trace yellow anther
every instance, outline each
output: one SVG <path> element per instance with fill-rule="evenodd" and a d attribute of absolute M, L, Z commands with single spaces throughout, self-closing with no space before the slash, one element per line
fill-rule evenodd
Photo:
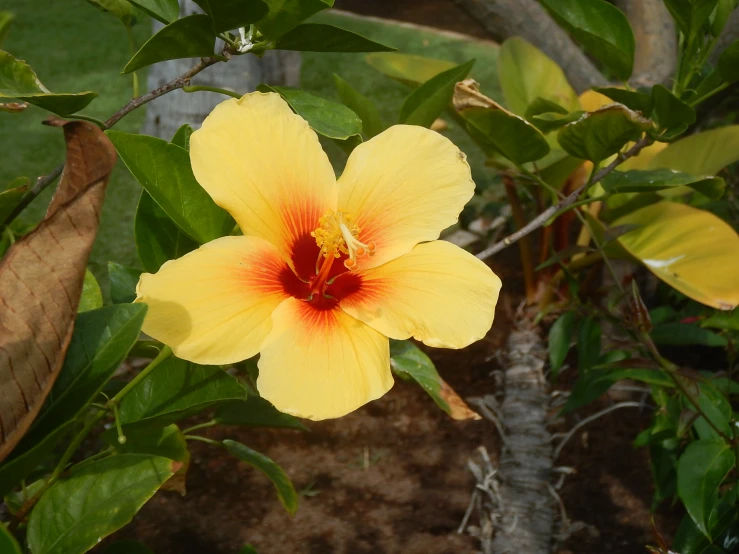
<path fill-rule="evenodd" d="M 346 253 L 349 257 L 344 263 L 345 267 L 352 269 L 357 266 L 357 258 L 367 254 L 371 256 L 374 252 L 375 246 L 373 242 L 363 243 L 358 240 L 360 229 L 349 215 L 342 211 L 329 211 L 319 219 L 319 228 L 311 233 L 320 249 L 324 257 L 332 256 L 337 258 Z"/>

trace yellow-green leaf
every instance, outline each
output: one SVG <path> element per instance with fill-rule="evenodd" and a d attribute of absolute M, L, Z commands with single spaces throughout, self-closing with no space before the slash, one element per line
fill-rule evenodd
<path fill-rule="evenodd" d="M 427 81 L 438 74 L 455 67 L 455 63 L 450 61 L 431 58 L 421 56 L 395 53 L 373 53 L 364 57 L 367 63 L 381 73 L 393 79 L 414 87 Z"/>
<path fill-rule="evenodd" d="M 693 175 L 714 175 L 727 166 L 739 160 L 739 125 L 731 125 L 694 134 L 670 144 L 656 155 L 649 163 L 648 168 L 669 168 Z"/>
<path fill-rule="evenodd" d="M 739 305 L 739 235 L 725 222 L 713 214 L 687 205 L 664 201 L 637 210 L 613 222 L 613 227 L 636 224 L 636 228 L 620 236 L 618 240 L 627 251 L 639 260 L 660 279 L 692 299 L 718 309 L 729 310 Z"/>

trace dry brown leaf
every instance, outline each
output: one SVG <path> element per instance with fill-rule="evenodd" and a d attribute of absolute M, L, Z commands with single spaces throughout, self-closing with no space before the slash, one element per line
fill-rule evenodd
<path fill-rule="evenodd" d="M 464 401 L 445 381 L 441 380 L 441 387 L 439 393 L 440 397 L 445 400 L 449 407 L 450 411 L 449 416 L 456 420 L 464 420 L 469 419 L 478 420 L 482 419 L 480 415 L 471 409 Z"/>
<path fill-rule="evenodd" d="M 466 79 L 455 84 L 453 99 L 453 106 L 458 112 L 462 112 L 468 109 L 479 108 L 498 110 L 502 111 L 511 116 L 516 117 L 513 113 L 507 110 L 495 101 L 479 92 L 479 83 L 473 79 Z"/>
<path fill-rule="evenodd" d="M 116 159 L 114 146 L 99 128 L 87 122 L 76 121 L 63 124 L 67 152 L 65 169 L 44 220 L 30 233 L 15 243 L 0 262 L 0 461 L 7 456 L 29 427 L 49 392 L 61 368 L 72 333 L 82 288 L 86 264 L 96 235 L 106 185 Z"/>

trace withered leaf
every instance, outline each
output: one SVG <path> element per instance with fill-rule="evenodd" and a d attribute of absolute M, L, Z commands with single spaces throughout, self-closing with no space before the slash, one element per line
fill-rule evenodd
<path fill-rule="evenodd" d="M 32 423 L 60 371 L 72 333 L 83 284 L 85 269 L 98 227 L 105 189 L 116 159 L 115 149 L 103 132 L 94 125 L 83 121 L 76 121 L 62 124 L 66 143 L 66 164 L 58 187 L 43 221 L 30 233 L 15 243 L 0 262 L 0 461 L 8 455 Z"/>
<path fill-rule="evenodd" d="M 480 415 L 471 409 L 457 393 L 445 381 L 441 380 L 441 388 L 439 394 L 447 403 L 449 407 L 449 415 L 456 420 L 464 420 L 469 419 L 478 420 L 482 419 Z"/>

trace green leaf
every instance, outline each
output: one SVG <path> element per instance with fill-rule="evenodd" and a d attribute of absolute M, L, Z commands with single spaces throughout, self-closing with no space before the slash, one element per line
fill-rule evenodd
<path fill-rule="evenodd" d="M 708 21 L 719 0 L 664 0 L 665 5 L 676 22 L 680 30 L 690 43 L 695 39 L 702 27 Z"/>
<path fill-rule="evenodd" d="M 256 23 L 257 29 L 268 39 L 272 40 L 281 36 L 302 22 L 318 12 L 329 8 L 333 6 L 335 0 L 265 0 L 269 8 L 268 15 Z"/>
<path fill-rule="evenodd" d="M 563 149 L 574 157 L 599 162 L 618 152 L 629 142 L 638 140 L 643 132 L 651 128 L 651 122 L 633 111 L 618 104 L 607 106 L 586 114 L 580 119 L 561 128 L 558 134 L 558 140 Z"/>
<path fill-rule="evenodd" d="M 585 112 L 578 110 L 563 116 L 556 113 L 544 113 L 533 116 L 528 119 L 543 133 L 549 133 L 577 120 L 583 116 Z"/>
<path fill-rule="evenodd" d="M 572 34 L 575 39 L 591 54 L 598 59 L 620 80 L 627 80 L 632 73 L 634 58 L 635 40 L 626 16 L 616 7 L 603 0 L 541 0 L 541 2 L 560 25 Z"/>
<path fill-rule="evenodd" d="M 230 215 L 216 204 L 196 180 L 192 172 L 188 152 L 182 148 L 158 138 L 144 135 L 130 134 L 117 131 L 107 131 L 106 133 L 115 146 L 119 155 L 136 179 L 146 191 L 176 224 L 192 238 L 202 244 L 228 234 L 233 227 L 234 223 Z"/>
<path fill-rule="evenodd" d="M 140 542 L 135 540 L 124 540 L 122 541 L 118 541 L 112 544 L 105 550 L 103 554 L 154 554 L 154 552 Z"/>
<path fill-rule="evenodd" d="M 605 191 L 610 194 L 640 192 L 653 192 L 683 186 L 687 186 L 716 201 L 723 195 L 726 185 L 725 181 L 721 178 L 715 177 L 697 177 L 670 169 L 655 169 L 653 170 L 631 170 L 623 172 L 614 171 L 603 179 L 601 183 Z"/>
<path fill-rule="evenodd" d="M 70 115 L 86 107 L 98 94 L 91 92 L 54 94 L 49 91 L 39 80 L 29 65 L 6 52 L 0 50 L 0 99 L 7 98 L 14 98 L 20 101 L 29 103 L 52 112 L 62 117 Z"/>
<path fill-rule="evenodd" d="M 23 554 L 19 544 L 7 528 L 2 524 L 0 524 L 0 551 L 4 554 Z"/>
<path fill-rule="evenodd" d="M 718 62 L 718 69 L 723 80 L 728 83 L 733 83 L 739 81 L 739 39 L 730 45 L 720 56 Z"/>
<path fill-rule="evenodd" d="M 601 327 L 597 320 L 592 317 L 588 317 L 580 322 L 578 330 L 577 350 L 578 360 L 578 370 L 581 375 L 597 364 L 600 358 L 601 346 Z"/>
<path fill-rule="evenodd" d="M 11 514 L 15 515 L 27 501 L 35 496 L 45 485 L 46 480 L 42 478 L 20 487 L 6 495 L 5 494 L 4 500 L 6 507 Z"/>
<path fill-rule="evenodd" d="M 4 11 L 0 13 L 0 47 L 9 33 L 10 25 L 14 18 L 14 15 L 10 12 Z"/>
<path fill-rule="evenodd" d="M 226 400 L 242 400 L 246 398 L 246 392 L 236 379 L 218 367 L 200 365 L 176 358 L 168 358 L 132 389 L 123 399 L 120 406 L 120 421 L 125 424 L 156 419 L 159 424 L 165 425 L 194 414 Z"/>
<path fill-rule="evenodd" d="M 11 183 L 11 187 L 0 193 L 0 221 L 3 221 L 14 211 L 29 188 L 30 182 L 28 178 L 22 177 L 23 178 L 14 179 Z"/>
<path fill-rule="evenodd" d="M 686 514 L 681 521 L 672 544 L 672 549 L 681 554 L 726 554 L 729 550 L 717 549 L 716 545 L 711 545 L 712 540 L 709 540 L 697 526 L 689 514 Z M 732 520 L 736 520 L 736 509 L 726 509 L 726 504 L 722 502 L 716 511 L 716 515 L 709 523 L 709 535 L 712 537 L 718 537 L 731 522 Z"/>
<path fill-rule="evenodd" d="M 166 25 L 179 18 L 179 0 L 128 0 L 133 4 L 140 8 L 153 18 Z"/>
<path fill-rule="evenodd" d="M 248 26 L 262 19 L 268 12 L 268 5 L 262 0 L 194 0 L 211 19 L 214 32 L 220 33 Z"/>
<path fill-rule="evenodd" d="M 471 60 L 439 74 L 422 84 L 407 97 L 400 111 L 399 123 L 429 127 L 439 116 L 443 110 L 449 106 L 453 96 L 456 83 L 463 80 L 467 75 L 474 64 L 476 60 Z"/>
<path fill-rule="evenodd" d="M 296 113 L 305 119 L 313 130 L 322 135 L 333 139 L 344 140 L 361 134 L 362 128 L 362 121 L 354 112 L 344 105 L 334 102 L 325 99 L 292 87 L 273 87 L 265 85 L 259 85 L 256 89 L 262 92 L 278 92 Z"/>
<path fill-rule="evenodd" d="M 735 463 L 734 454 L 730 446 L 720 439 L 697 440 L 688 445 L 678 462 L 678 494 L 695 524 L 708 538 L 712 539 L 709 532 L 709 520 L 713 511 L 718 504 L 719 487 L 724 479 Z"/>
<path fill-rule="evenodd" d="M 95 6 L 101 10 L 110 13 L 121 21 L 127 27 L 132 25 L 135 18 L 134 8 L 128 0 L 87 0 L 90 4 Z"/>
<path fill-rule="evenodd" d="M 10 458 L 5 460 L 0 467 L 0 496 L 4 496 L 14 488 L 19 485 L 21 481 L 31 474 L 50 457 L 56 446 L 74 427 L 73 421 L 61 425 L 51 433 L 38 442 L 30 442 L 24 437 L 11 454 Z"/>
<path fill-rule="evenodd" d="M 89 269 L 86 269 L 85 272 L 82 291 L 78 307 L 78 313 L 85 312 L 102 307 L 103 303 L 102 293 L 99 285 L 95 277 Z"/>
<path fill-rule="evenodd" d="M 102 440 L 115 447 L 116 451 L 120 453 L 139 454 L 162 457 L 188 464 L 190 457 L 185 437 L 177 425 L 173 424 L 164 427 L 140 429 L 127 435 L 125 444 L 119 444 L 117 428 L 113 427 L 101 435 Z"/>
<path fill-rule="evenodd" d="M 659 140 L 667 141 L 682 133 L 691 125 L 696 121 L 696 114 L 694 109 L 679 99 L 663 86 L 658 84 L 653 86 L 652 91 L 652 98 L 653 104 L 651 117 L 662 132 L 658 137 Z"/>
<path fill-rule="evenodd" d="M 703 415 L 695 420 L 694 425 L 696 431 L 700 439 L 719 438 L 720 434 L 706 421 L 706 417 L 722 433 L 727 436 L 732 436 L 731 421 L 733 414 L 732 405 L 726 397 L 710 383 L 699 383 L 698 403 L 704 416 Z"/>
<path fill-rule="evenodd" d="M 500 83 L 507 108 L 517 115 L 524 116 L 530 104 L 538 98 L 542 98 L 558 104 L 570 112 L 581 108 L 577 95 L 567 81 L 562 69 L 545 54 L 522 38 L 514 37 L 505 41 L 499 50 L 498 71 Z"/>
<path fill-rule="evenodd" d="M 294 515 L 298 507 L 298 496 L 290 480 L 282 468 L 269 458 L 260 453 L 255 451 L 240 443 L 228 439 L 223 441 L 224 445 L 231 454 L 241 460 L 253 466 L 265 474 L 273 484 L 277 492 L 279 500 L 290 515 Z"/>
<path fill-rule="evenodd" d="M 377 53 L 365 55 L 365 61 L 376 70 L 388 77 L 414 88 L 441 73 L 455 67 L 454 62 L 415 55 L 396 53 Z"/>
<path fill-rule="evenodd" d="M 134 221 L 134 234 L 138 254 L 145 271 L 155 274 L 165 262 L 171 259 L 176 259 L 197 248 L 199 244 L 187 235 L 159 206 L 146 191 L 142 190 Z"/>
<path fill-rule="evenodd" d="M 133 302 L 136 297 L 136 287 L 142 271 L 138 269 L 125 267 L 113 262 L 108 262 L 108 272 L 110 284 L 110 293 L 111 299 L 114 304 L 124 304 Z"/>
<path fill-rule="evenodd" d="M 528 106 L 524 115 L 525 119 L 529 120 L 534 116 L 549 113 L 564 115 L 569 113 L 567 109 L 552 101 L 541 97 L 537 97 Z"/>
<path fill-rule="evenodd" d="M 355 89 L 339 76 L 334 74 L 334 82 L 341 101 L 350 109 L 362 119 L 362 128 L 364 135 L 368 138 L 375 136 L 385 129 L 385 125 L 377 108 L 371 101 Z"/>
<path fill-rule="evenodd" d="M 89 550 L 105 537 L 127 524 L 144 504 L 175 471 L 179 463 L 165 458 L 133 454 L 123 454 L 87 463 L 68 478 L 57 482 L 42 497 L 31 514 L 28 526 L 28 543 L 33 554 L 81 554 Z"/>
<path fill-rule="evenodd" d="M 661 325 L 655 327 L 650 334 L 653 341 L 657 344 L 670 345 L 700 345 L 712 347 L 725 347 L 728 343 L 726 338 L 722 336 L 692 324 L 674 322 Z"/>
<path fill-rule="evenodd" d="M 548 336 L 548 342 L 549 358 L 551 371 L 555 379 L 567 356 L 574 331 L 576 322 L 576 316 L 575 312 L 566 312 L 559 317 L 550 328 Z"/>
<path fill-rule="evenodd" d="M 651 96 L 642 92 L 613 87 L 595 87 L 595 91 L 608 97 L 616 102 L 620 103 L 633 110 L 640 112 L 644 115 L 650 113 L 652 109 L 652 100 Z"/>
<path fill-rule="evenodd" d="M 231 425 L 241 425 L 251 427 L 265 427 L 292 428 L 306 431 L 310 430 L 297 418 L 281 412 L 266 400 L 258 396 L 249 395 L 246 400 L 229 401 L 221 404 L 215 412 L 214 419 L 222 424 Z"/>
<path fill-rule="evenodd" d="M 139 69 L 159 62 L 176 59 L 199 57 L 208 57 L 214 55 L 215 36 L 209 16 L 202 14 L 195 14 L 174 21 L 161 29 L 145 43 L 134 55 L 123 69 L 123 73 L 129 73 Z"/>
<path fill-rule="evenodd" d="M 137 339 L 147 310 L 145 304 L 122 304 L 106 307 L 80 314 L 77 318 L 72 338 L 61 371 L 38 416 L 34 422 L 27 437 L 29 441 L 39 440 L 56 430 L 59 426 L 75 419 L 96 397 L 117 369 Z"/>
<path fill-rule="evenodd" d="M 693 175 L 715 175 L 723 168 L 739 160 L 739 125 L 730 125 L 693 134 L 670 144 L 654 156 L 647 166 L 651 168 L 667 168 L 672 169 Z"/>
<path fill-rule="evenodd" d="M 728 330 L 739 331 L 739 309 L 735 309 L 730 311 L 716 311 L 700 323 L 702 327 L 713 328 L 724 330 Z"/>
<path fill-rule="evenodd" d="M 395 51 L 396 49 L 376 42 L 356 33 L 332 25 L 316 23 L 305 23 L 297 26 L 280 37 L 275 44 L 275 49 L 284 50 L 319 52 L 345 52 L 349 53 L 364 52 L 386 52 Z"/>
<path fill-rule="evenodd" d="M 190 148 L 190 138 L 193 132 L 194 132 L 192 128 L 189 124 L 184 124 L 180 127 L 179 127 L 175 134 L 170 142 L 175 145 L 181 147 L 189 152 Z"/>

